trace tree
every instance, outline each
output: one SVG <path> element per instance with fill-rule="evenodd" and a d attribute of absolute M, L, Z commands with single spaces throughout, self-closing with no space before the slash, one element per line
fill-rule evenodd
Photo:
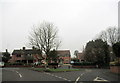
<path fill-rule="evenodd" d="M 77 58 L 78 50 L 75 50 L 74 53 L 74 54 Z"/>
<path fill-rule="evenodd" d="M 48 56 L 50 60 L 54 61 L 56 64 L 59 57 L 58 55 L 57 57 L 57 52 L 54 48 L 54 50 L 50 51 L 50 56 Z"/>
<path fill-rule="evenodd" d="M 33 30 L 29 37 L 30 45 L 34 46 L 34 47 L 42 50 L 42 53 L 43 51 L 46 55 L 46 58 L 48 61 L 49 57 L 47 56 L 50 56 L 50 52 L 52 49 L 56 49 L 55 50 L 59 48 L 57 47 L 59 47 L 61 42 L 58 38 L 58 31 L 57 27 L 55 27 L 53 23 L 48 22 L 44 22 L 42 23 L 38 26 L 33 26 Z"/>
<path fill-rule="evenodd" d="M 86 45 L 85 49 L 85 53 L 84 57 L 86 61 L 91 62 L 95 62 L 95 56 L 93 56 L 93 51 L 92 50 L 94 49 L 92 49 L 94 45 L 93 46 L 94 42 L 93 40 L 91 41 L 89 41 Z"/>
<path fill-rule="evenodd" d="M 115 43 L 112 47 L 113 49 L 113 51 L 114 53 L 117 58 L 119 65 L 120 63 L 120 52 L 119 54 L 120 50 L 120 42 Z"/>
<path fill-rule="evenodd" d="M 120 52 L 119 54 L 120 50 L 120 42 L 115 43 L 112 47 L 113 49 L 114 54 L 115 52 L 116 57 L 119 57 L 120 59 Z"/>
<path fill-rule="evenodd" d="M 3 52 L 2 55 L 3 55 L 2 60 L 3 62 L 7 63 L 10 58 L 10 54 L 6 48 L 6 52 Z"/>
<path fill-rule="evenodd" d="M 109 27 L 106 31 L 102 31 L 99 36 L 98 39 L 102 39 L 102 40 L 107 42 L 108 44 L 112 46 L 114 44 L 119 41 L 119 35 L 118 28 L 116 27 Z"/>
<path fill-rule="evenodd" d="M 100 39 L 95 39 L 97 40 L 92 41 L 94 40 L 88 42 L 85 49 L 85 60 L 89 62 L 96 62 L 102 64 L 100 63 L 108 64 L 109 63 L 109 59 L 108 52 L 109 54 L 108 50 L 108 46 L 107 43 Z"/>
<path fill-rule="evenodd" d="M 98 39 L 102 39 L 104 41 L 108 41 L 107 32 L 106 31 L 102 31 L 98 38 Z"/>
<path fill-rule="evenodd" d="M 110 27 L 104 31 L 102 31 L 97 39 L 102 39 L 102 40 L 107 42 L 110 46 L 109 54 L 110 52 L 111 54 L 110 53 L 111 61 L 115 59 L 116 58 L 112 48 L 112 46 L 116 43 L 120 41 L 120 40 L 119 36 L 120 38 L 119 29 L 116 27 Z"/>
<path fill-rule="evenodd" d="M 120 26 L 118 29 L 118 42 L 120 42 Z"/>

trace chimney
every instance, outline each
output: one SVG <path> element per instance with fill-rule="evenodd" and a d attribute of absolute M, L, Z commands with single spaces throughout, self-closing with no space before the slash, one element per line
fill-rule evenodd
<path fill-rule="evenodd" d="M 25 50 L 25 47 L 23 47 L 23 50 Z"/>
<path fill-rule="evenodd" d="M 8 52 L 7 48 L 6 50 L 6 54 Z"/>
<path fill-rule="evenodd" d="M 36 50 L 35 46 L 33 46 L 32 49 L 35 50 Z"/>

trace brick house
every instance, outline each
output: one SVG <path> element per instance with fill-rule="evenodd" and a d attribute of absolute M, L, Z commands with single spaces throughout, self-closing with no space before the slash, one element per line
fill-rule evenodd
<path fill-rule="evenodd" d="M 19 62 L 28 63 L 26 64 L 31 63 L 32 63 L 40 61 L 44 59 L 44 58 L 41 53 L 41 50 L 37 49 L 34 48 L 34 47 L 31 49 L 25 49 L 25 47 L 23 47 L 23 49 L 18 50 L 14 50 L 12 53 L 12 58 L 8 61 L 11 62 Z"/>
<path fill-rule="evenodd" d="M 14 50 L 12 53 L 12 57 L 9 61 L 9 62 L 13 62 L 11 63 L 16 62 L 30 63 L 39 62 L 37 61 L 42 62 L 44 59 L 45 61 L 45 55 L 43 55 L 41 54 L 41 50 L 37 49 L 34 48 L 34 47 L 31 49 L 25 49 L 25 47 L 23 47 L 23 48 L 18 50 Z M 70 63 L 71 59 L 70 50 L 57 50 L 57 56 L 59 57 L 57 61 L 57 62 L 62 64 L 66 63 Z"/>
<path fill-rule="evenodd" d="M 71 59 L 71 57 L 70 50 L 57 50 L 57 54 L 59 57 L 59 61 L 61 64 L 70 63 Z"/>

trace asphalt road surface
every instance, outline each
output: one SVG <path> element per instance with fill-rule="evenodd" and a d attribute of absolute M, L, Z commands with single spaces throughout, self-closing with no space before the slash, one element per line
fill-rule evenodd
<path fill-rule="evenodd" d="M 5 81 L 21 81 L 19 82 L 24 81 L 36 81 L 38 82 L 43 81 L 41 82 L 47 81 L 52 82 L 52 81 L 56 82 L 54 81 L 59 82 L 69 82 L 78 83 L 82 81 L 82 83 L 88 81 L 88 83 L 91 82 L 110 82 L 117 81 L 115 82 L 119 83 L 120 76 L 116 74 L 111 73 L 109 70 L 110 69 L 80 69 L 80 71 L 64 72 L 55 72 L 57 73 L 53 72 L 55 73 L 51 72 L 41 72 L 33 71 L 27 68 L 3 68 L 2 71 L 2 79 L 3 83 Z"/>

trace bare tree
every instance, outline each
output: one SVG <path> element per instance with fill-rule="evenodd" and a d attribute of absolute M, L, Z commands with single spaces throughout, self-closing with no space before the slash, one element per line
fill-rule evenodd
<path fill-rule="evenodd" d="M 108 37 L 108 42 L 112 45 L 116 43 L 117 41 L 118 43 L 118 28 L 114 27 L 111 27 L 107 29 Z"/>
<path fill-rule="evenodd" d="M 112 46 L 114 43 L 118 42 L 119 38 L 118 28 L 114 27 L 109 27 L 106 31 L 102 31 L 98 38 L 98 39 L 102 39 L 103 41 L 107 41 L 108 44 Z"/>
<path fill-rule="evenodd" d="M 103 40 L 103 41 L 107 41 L 108 37 L 107 36 L 107 32 L 106 31 L 102 31 L 100 35 L 99 34 L 99 38 Z"/>
<path fill-rule="evenodd" d="M 120 43 L 120 27 L 118 27 L 118 40 Z"/>
<path fill-rule="evenodd" d="M 45 56 L 49 56 L 50 51 L 53 49 L 57 50 L 56 49 L 60 46 L 61 41 L 59 39 L 57 33 L 58 35 L 58 31 L 57 27 L 55 27 L 53 23 L 48 22 L 44 22 L 42 23 L 38 26 L 33 26 L 33 29 L 32 34 L 31 32 L 29 37 L 30 45 L 35 46 L 35 47 L 40 49 L 47 55 Z"/>

